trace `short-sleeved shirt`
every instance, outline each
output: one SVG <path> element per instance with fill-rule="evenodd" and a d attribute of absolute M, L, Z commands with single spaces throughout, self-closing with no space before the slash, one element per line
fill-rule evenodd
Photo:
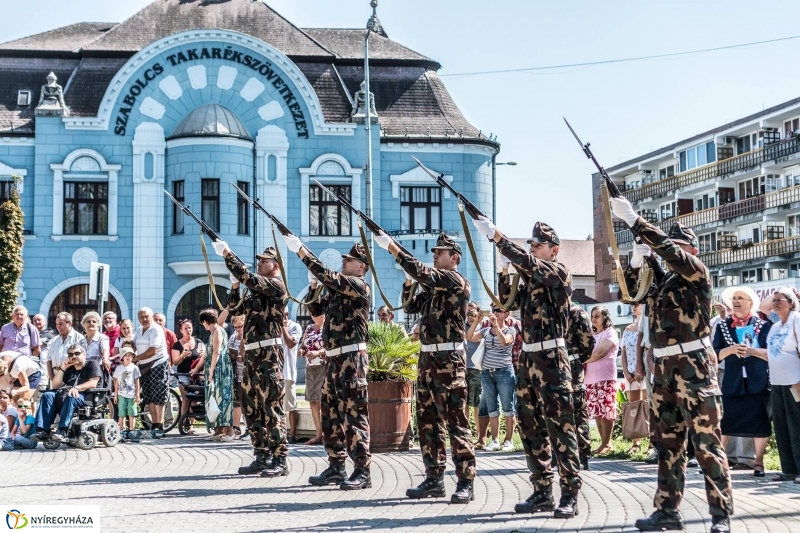
<path fill-rule="evenodd" d="M 283 376 L 285 380 L 297 381 L 297 354 L 300 340 L 301 340 L 303 333 L 302 327 L 297 323 L 288 319 L 286 327 L 290 336 L 297 342 L 293 348 L 288 348 L 284 340 L 283 348 L 284 354 Z"/>
<path fill-rule="evenodd" d="M 104 351 L 109 351 L 110 355 L 110 339 L 104 334 L 98 333 L 89 342 L 85 337 L 81 344 L 83 346 L 86 353 L 86 359 L 99 362 L 102 362 Z"/>
<path fill-rule="evenodd" d="M 0 440 L 8 438 L 11 434 L 12 428 L 16 423 L 18 419 L 18 413 L 15 407 L 9 404 L 6 411 L 0 412 L 0 416 L 3 418 L 3 422 L 0 426 Z M 8 417 L 12 417 L 10 424 L 8 421 Z"/>
<path fill-rule="evenodd" d="M 610 340 L 613 344 L 610 350 L 606 353 L 602 359 L 587 364 L 585 374 L 585 384 L 593 384 L 605 381 L 616 380 L 617 373 L 616 366 L 616 362 L 619 345 L 619 340 L 618 335 L 614 327 L 612 326 L 593 336 L 598 345 L 602 340 Z"/>
<path fill-rule="evenodd" d="M 76 369 L 74 366 L 70 366 L 64 373 L 63 384 L 69 386 L 78 386 L 87 382 L 96 377 L 98 378 L 103 377 L 99 363 L 95 361 L 89 361 L 87 360 L 81 369 Z"/>
<path fill-rule="evenodd" d="M 164 330 L 164 334 L 166 343 L 165 345 L 168 349 L 166 350 L 169 356 L 169 347 L 173 347 L 176 342 L 178 342 L 178 338 L 176 334 L 170 330 L 165 328 L 161 328 Z"/>
<path fill-rule="evenodd" d="M 18 379 L 20 373 L 25 373 L 25 375 L 29 377 L 40 371 L 40 366 L 32 359 L 26 355 L 22 355 L 12 359 L 13 364 L 8 371 L 9 376 L 13 379 Z"/>
<path fill-rule="evenodd" d="M 104 329 L 103 333 L 108 337 L 109 341 L 109 345 L 113 347 L 116 343 L 116 341 L 119 337 L 121 332 L 121 325 L 117 324 L 112 330 Z"/>
<path fill-rule="evenodd" d="M 146 331 L 141 326 L 137 329 L 134 335 L 134 342 L 138 356 L 153 347 L 157 348 L 156 354 L 145 360 L 136 362 L 141 365 L 151 363 L 155 365 L 159 365 L 168 361 L 169 359 L 164 331 L 162 327 L 156 323 L 152 323 Z"/>
<path fill-rule="evenodd" d="M 303 342 L 305 351 L 316 351 L 324 349 L 323 332 L 323 328 L 316 329 L 316 325 L 312 323 L 306 328 Z M 324 355 L 323 357 L 318 357 L 308 362 L 307 363 L 306 367 L 323 365 L 325 361 Z"/>
<path fill-rule="evenodd" d="M 512 365 L 513 340 L 510 344 L 504 346 L 501 342 L 500 338 L 494 335 L 494 329 L 491 325 L 480 329 L 480 333 L 484 340 L 484 357 L 481 365 L 483 369 L 494 369 L 503 368 Z M 512 326 L 506 325 L 502 327 L 502 334 L 516 336 L 516 329 Z"/>
<path fill-rule="evenodd" d="M 117 367 L 112 378 L 118 380 L 119 384 L 118 395 L 123 397 L 132 399 L 135 398 L 135 381 L 141 377 L 141 373 L 137 365 L 132 363 L 127 366 L 121 365 Z"/>
<path fill-rule="evenodd" d="M 30 356 L 31 354 L 31 346 L 38 347 L 41 343 L 38 330 L 29 323 L 24 323 L 19 329 L 13 322 L 3 325 L 0 329 L 0 341 L 2 344 L 0 351 L 15 351 Z"/>
<path fill-rule="evenodd" d="M 65 363 L 67 359 L 67 352 L 70 346 L 75 345 L 81 345 L 84 338 L 82 334 L 71 328 L 65 339 L 59 334 L 54 337 L 49 346 L 47 353 L 47 360 L 50 361 L 53 368 L 59 367 Z"/>
<path fill-rule="evenodd" d="M 191 371 L 193 362 L 200 358 L 200 347 L 203 343 L 198 339 L 194 337 L 194 347 L 191 351 L 189 357 L 183 359 L 177 366 L 176 372 L 182 374 L 187 374 Z M 177 341 L 172 345 L 172 350 L 176 350 L 179 352 L 183 352 L 184 348 L 181 341 Z"/>
<path fill-rule="evenodd" d="M 800 314 L 793 310 L 785 323 L 781 323 L 780 318 L 770 329 L 767 340 L 767 347 L 770 381 L 772 385 L 787 386 L 800 383 L 800 357 L 798 357 L 798 339 L 800 339 Z"/>

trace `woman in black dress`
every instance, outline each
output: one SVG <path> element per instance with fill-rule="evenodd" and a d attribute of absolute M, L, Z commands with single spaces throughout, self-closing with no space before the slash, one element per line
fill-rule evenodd
<path fill-rule="evenodd" d="M 756 316 L 760 302 L 754 291 L 747 287 L 732 287 L 723 291 L 722 300 L 733 310 L 733 314 L 718 324 L 714 334 L 713 346 L 720 362 L 725 361 L 725 373 L 722 385 L 723 417 L 721 422 L 722 446 L 727 446 L 729 436 L 754 438 L 756 455 L 753 476 L 764 477 L 763 457 L 772 431 L 767 407 L 769 400 L 769 371 L 767 351 L 767 336 L 772 324 Z"/>
<path fill-rule="evenodd" d="M 188 411 L 189 406 L 185 386 L 192 384 L 191 374 L 193 369 L 193 365 L 198 361 L 205 351 L 205 346 L 199 339 L 193 336 L 193 325 L 191 319 L 182 319 L 179 323 L 179 332 L 181 336 L 171 348 L 171 354 L 172 364 L 177 367 L 176 372 L 178 374 L 179 388 L 182 398 L 181 411 L 181 415 L 185 415 Z M 189 434 L 195 434 L 194 430 L 190 429 Z M 200 368 L 201 374 L 202 376 L 202 368 Z"/>

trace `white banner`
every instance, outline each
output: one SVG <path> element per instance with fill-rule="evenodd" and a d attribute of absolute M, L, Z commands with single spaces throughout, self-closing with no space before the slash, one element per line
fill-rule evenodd
<path fill-rule="evenodd" d="M 101 512 L 99 506 L 45 505 L 9 504 L 5 508 L 5 524 L 9 530 L 22 532 L 33 531 L 41 533 L 70 531 L 101 532 L 100 521 Z"/>

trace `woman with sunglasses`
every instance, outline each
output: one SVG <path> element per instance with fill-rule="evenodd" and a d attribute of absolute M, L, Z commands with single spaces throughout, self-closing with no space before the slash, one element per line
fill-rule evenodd
<path fill-rule="evenodd" d="M 780 319 L 773 324 L 767 339 L 767 348 L 771 385 L 771 395 L 772 419 L 781 465 L 781 473 L 772 478 L 773 481 L 792 481 L 800 485 L 800 358 L 799 354 L 800 346 L 800 312 L 800 301 L 792 288 L 786 287 L 777 290 L 771 297 L 772 309 Z"/>

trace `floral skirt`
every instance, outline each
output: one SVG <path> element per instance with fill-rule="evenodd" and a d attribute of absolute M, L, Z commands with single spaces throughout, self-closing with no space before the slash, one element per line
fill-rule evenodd
<path fill-rule="evenodd" d="M 616 402 L 617 384 L 615 380 L 608 380 L 586 385 L 587 407 L 588 415 L 590 419 L 600 418 L 610 420 L 616 420 L 618 411 Z"/>

